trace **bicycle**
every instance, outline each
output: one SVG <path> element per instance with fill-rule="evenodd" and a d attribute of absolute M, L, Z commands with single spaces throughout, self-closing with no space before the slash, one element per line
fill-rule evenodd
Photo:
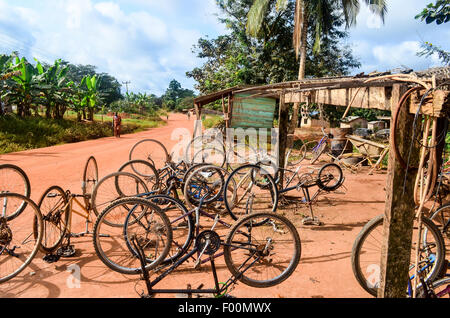
<path fill-rule="evenodd" d="M 91 204 L 92 192 L 98 181 L 98 167 L 95 158 L 91 156 L 86 162 L 83 173 L 82 190 L 83 194 L 73 194 L 69 190 L 65 191 L 60 187 L 55 185 L 48 188 L 42 195 L 38 203 L 38 207 L 42 214 L 42 221 L 44 225 L 43 236 L 40 246 L 40 250 L 45 253 L 44 260 L 51 262 L 57 261 L 61 256 L 68 257 L 75 255 L 75 251 L 72 245 L 70 245 L 70 239 L 93 234 L 89 229 L 89 223 L 92 223 L 91 212 L 97 215 L 96 211 Z M 85 219 L 85 231 L 80 233 L 72 233 L 72 221 L 73 213 Z M 38 237 L 38 228 L 35 226 L 41 221 L 36 217 L 34 220 L 33 232 L 34 238 Z M 57 254 L 53 254 L 56 250 Z"/>
<path fill-rule="evenodd" d="M 377 296 L 377 292 L 380 280 L 380 270 L 381 246 L 383 231 L 384 215 L 379 215 L 367 223 L 360 232 L 355 240 L 352 250 L 351 264 L 354 275 L 361 287 L 373 296 Z M 419 265 L 418 272 L 424 275 L 424 281 L 432 281 L 440 275 L 444 263 L 445 255 L 445 244 L 439 230 L 433 222 L 429 218 L 422 217 L 423 224 L 425 228 L 420 242 L 419 251 Z M 412 296 L 412 287 L 410 281 L 415 278 L 413 274 L 409 280 L 407 293 Z M 410 253 L 413 255 L 417 249 L 414 242 Z M 416 237 L 417 226 L 415 225 L 412 238 Z M 414 265 L 411 261 L 410 272 L 414 272 Z"/>
<path fill-rule="evenodd" d="M 257 204 L 259 208 L 271 208 L 272 212 L 276 211 L 280 199 L 284 204 L 288 201 L 284 195 L 286 193 L 293 190 L 302 191 L 304 196 L 303 202 L 309 206 L 310 213 L 311 217 L 306 217 L 303 221 L 303 225 L 319 225 L 323 224 L 314 216 L 312 205 L 313 203 L 322 192 L 329 192 L 334 191 L 343 185 L 344 180 L 342 170 L 339 166 L 333 163 L 327 164 L 320 168 L 316 177 L 311 173 L 307 173 L 300 176 L 298 173 L 301 168 L 299 165 L 295 171 L 284 169 L 276 169 L 276 172 L 270 174 L 269 170 L 273 167 L 272 162 L 261 162 L 256 165 L 244 165 L 232 172 L 225 183 L 225 189 L 229 189 L 231 181 L 236 184 L 235 188 L 238 193 L 228 191 L 224 193 L 225 207 L 233 219 L 237 219 L 237 214 L 246 214 L 246 206 L 249 199 L 253 200 Z M 311 197 L 309 189 L 314 186 L 319 187 L 315 194 Z M 287 177 L 285 184 L 281 188 L 281 175 Z M 297 184 L 292 185 L 294 178 L 298 178 Z M 286 173 L 291 171 L 292 175 L 288 177 Z M 267 169 L 261 168 L 261 165 L 267 166 Z M 271 176 L 275 175 L 275 179 Z M 247 196 L 247 200 L 243 199 Z"/>
<path fill-rule="evenodd" d="M 201 232 L 195 238 L 195 247 L 152 281 L 145 265 L 147 260 L 138 243 L 137 236 L 133 236 L 132 241 L 141 262 L 141 271 L 147 287 L 147 294 L 141 293 L 141 298 L 149 298 L 159 293 L 168 294 L 172 293 L 199 294 L 213 294 L 216 298 L 229 297 L 228 291 L 239 281 L 249 286 L 257 288 L 265 288 L 277 285 L 289 278 L 295 270 L 299 262 L 301 253 L 301 242 L 295 227 L 289 220 L 282 216 L 267 212 L 261 212 L 247 215 L 234 224 L 223 243 L 219 234 L 212 229 Z M 198 252 L 202 255 L 209 255 L 214 283 L 214 289 L 154 289 L 156 285 L 191 257 Z M 215 264 L 215 253 L 223 246 L 225 262 L 227 267 L 231 274 L 227 281 L 222 283 L 219 282 Z M 288 263 L 287 269 L 277 276 L 265 276 L 261 279 L 263 266 L 269 268 L 266 272 L 277 269 L 284 263 Z M 293 254 L 287 257 L 286 261 L 274 261 L 275 256 L 280 257 L 284 252 L 293 250 Z M 279 229 L 289 230 L 292 241 L 288 244 L 285 233 Z M 253 226 L 253 223 L 260 224 L 259 218 L 266 220 L 264 225 Z M 257 230 L 265 230 L 263 235 L 257 235 Z"/>
<path fill-rule="evenodd" d="M 127 210 L 128 205 L 127 198 L 114 202 L 104 210 L 98 218 L 94 228 L 94 245 L 99 257 L 105 265 L 114 270 L 124 274 L 139 274 L 141 269 L 137 267 L 137 262 L 136 251 L 133 251 L 132 245 L 130 239 L 133 233 L 141 231 L 145 233 L 153 228 L 144 224 L 145 219 L 139 208 L 136 212 Z M 194 240 L 200 229 L 200 217 L 203 216 L 210 220 L 215 224 L 223 225 L 226 228 L 231 228 L 231 224 L 221 220 L 218 214 L 210 214 L 203 209 L 204 202 L 212 202 L 212 197 L 219 198 L 217 189 L 224 186 L 217 183 L 200 200 L 197 207 L 188 210 L 182 202 L 172 197 L 161 194 L 144 197 L 150 202 L 159 206 L 169 218 L 172 226 L 173 233 L 172 246 L 169 254 L 163 265 L 171 264 L 178 259 L 188 250 Z M 111 215 L 120 216 L 120 223 L 124 224 L 123 230 L 109 226 L 105 222 Z M 110 238 L 104 238 L 97 236 L 100 231 L 110 233 Z M 195 261 L 197 267 L 206 261 L 200 261 L 198 257 Z M 113 241 L 115 246 L 114 252 L 109 249 Z M 250 201 L 248 207 L 249 211 L 253 211 L 253 207 Z M 220 177 L 220 170 L 217 170 L 216 176 Z"/>
<path fill-rule="evenodd" d="M 211 191 L 200 198 L 198 207 L 183 215 L 179 218 L 188 218 L 192 226 L 192 215 L 195 211 L 195 234 L 191 231 L 185 249 L 178 253 L 178 257 L 166 261 L 166 266 L 158 268 L 148 264 L 154 264 L 155 260 L 144 253 L 142 246 L 148 246 L 147 232 L 153 228 L 142 223 L 151 218 L 147 216 L 153 212 L 146 210 L 143 214 L 141 209 L 135 206 L 130 211 L 125 222 L 125 239 L 132 259 L 139 259 L 141 266 L 128 273 L 142 273 L 146 282 L 148 295 L 141 294 L 142 297 L 152 296 L 158 293 L 178 293 L 182 292 L 192 295 L 192 293 L 209 293 L 218 296 L 225 295 L 231 285 L 235 284 L 238 280 L 250 286 L 259 288 L 273 286 L 285 280 L 293 273 L 300 259 L 301 249 L 300 239 L 294 225 L 284 217 L 273 213 L 265 212 L 251 213 L 241 219 L 233 225 L 227 224 L 219 220 L 218 216 L 214 216 L 214 222 L 210 230 L 200 232 L 199 218 L 202 214 L 211 217 L 201 209 L 204 201 L 215 192 Z M 177 289 L 173 290 L 165 289 L 154 289 L 155 285 L 193 256 L 197 253 L 195 267 L 210 260 L 215 280 L 215 289 Z M 225 283 L 219 283 L 217 277 L 214 263 L 214 259 L 223 254 L 225 258 L 225 262 L 232 275 Z M 186 210 L 184 206 L 174 198 L 162 195 L 148 197 L 148 200 L 160 204 L 167 200 L 171 201 Z M 224 243 L 215 228 L 218 224 L 225 224 L 230 230 Z M 150 281 L 148 270 L 159 271 L 166 268 L 155 280 Z M 286 261 L 274 261 L 275 256 L 281 257 L 287 250 L 289 254 Z M 131 230 L 132 225 L 144 229 L 143 234 Z M 271 267 L 266 272 L 266 276 L 262 280 L 261 275 L 263 267 Z M 291 240 L 279 240 L 278 236 L 284 236 L 285 233 Z M 127 203 L 125 199 L 120 202 L 113 203 L 116 207 Z M 216 254 L 221 246 L 225 246 L 223 253 Z M 202 255 L 209 255 L 208 259 L 200 262 Z M 262 235 L 257 237 L 256 232 L 265 231 Z M 178 220 L 172 220 L 172 229 L 177 227 L 173 225 Z M 187 247 L 192 245 L 195 247 L 189 252 Z M 270 259 L 269 263 L 262 259 Z M 252 270 L 253 266 L 259 268 Z M 132 210 L 138 208 L 137 212 Z M 274 270 L 278 274 L 273 274 Z M 191 225 L 189 228 L 194 230 Z"/>
<path fill-rule="evenodd" d="M 307 205 L 309 209 L 310 217 L 305 217 L 302 221 L 302 225 L 315 225 L 319 226 L 324 224 L 314 215 L 313 208 L 313 204 L 322 193 L 330 193 L 342 187 L 345 180 L 342 170 L 337 164 L 329 163 L 322 166 L 316 175 L 312 172 L 306 173 L 299 175 L 300 165 L 294 172 L 283 168 L 284 172 L 285 182 L 282 189 L 278 190 L 282 200 L 280 201 L 284 204 L 288 204 L 293 202 L 296 204 L 300 202 Z M 285 194 L 293 190 L 302 191 L 303 197 L 300 201 L 296 198 L 293 200 L 286 196 Z M 316 191 L 311 197 L 310 190 L 313 187 L 317 187 Z M 277 184 L 280 184 L 279 180 L 280 176 L 277 179 Z M 297 183 L 293 182 L 295 178 L 297 178 Z M 292 174 L 289 176 L 287 175 L 287 171 Z"/>
<path fill-rule="evenodd" d="M 311 158 L 310 160 L 310 164 L 314 164 L 319 158 L 323 153 L 328 152 L 329 148 L 328 141 L 334 137 L 330 132 L 329 134 L 325 133 L 325 131 L 323 127 L 321 129 L 323 136 L 312 149 L 310 154 Z M 308 155 L 308 150 L 306 149 L 310 147 L 310 146 L 305 145 L 305 146 L 307 153 L 306 155 Z"/>

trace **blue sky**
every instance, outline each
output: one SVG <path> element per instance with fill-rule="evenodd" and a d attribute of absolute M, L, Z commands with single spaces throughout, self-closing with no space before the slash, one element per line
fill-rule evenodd
<path fill-rule="evenodd" d="M 64 59 L 76 64 L 90 64 L 98 66 L 98 71 L 110 73 L 122 82 L 130 81 L 129 90 L 159 94 L 163 93 L 171 79 L 177 79 L 185 88 L 193 88 L 194 81 L 185 77 L 185 72 L 203 63 L 190 50 L 200 37 L 208 36 L 212 38 L 227 32 L 224 26 L 218 23 L 216 15 L 218 11 L 214 0 L 44 0 L 0 0 L 0 52 L 20 51 L 23 55 L 50 62 L 58 58 Z M 367 7 L 363 6 L 359 15 L 357 27 L 350 30 L 350 38 L 346 41 L 353 49 L 355 56 L 359 58 L 363 66 L 352 73 L 388 70 L 404 66 L 419 70 L 438 65 L 438 60 L 434 57 L 428 59 L 416 56 L 421 40 L 427 40 L 450 51 L 450 23 L 441 26 L 431 25 L 415 20 L 414 16 L 422 10 L 431 0 L 390 0 L 389 11 L 384 25 L 372 17 Z"/>

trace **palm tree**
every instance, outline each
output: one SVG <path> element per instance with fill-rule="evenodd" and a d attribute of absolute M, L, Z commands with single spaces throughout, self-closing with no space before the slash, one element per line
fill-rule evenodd
<path fill-rule="evenodd" d="M 308 22 L 312 16 L 316 21 L 314 49 L 316 53 L 320 51 L 320 42 L 323 35 L 328 33 L 332 26 L 331 13 L 333 9 L 333 4 L 337 1 L 329 0 L 296 0 L 294 19 L 293 45 L 297 56 L 300 60 L 298 79 L 303 79 L 305 76 L 306 53 Z M 265 17 L 269 12 L 269 5 L 273 0 L 254 0 L 253 4 L 249 10 L 247 24 L 247 33 L 251 36 L 256 37 L 260 31 Z M 359 12 L 360 4 L 360 0 L 340 0 L 340 5 L 346 24 L 346 28 L 356 25 L 356 17 Z M 369 5 L 371 12 L 378 15 L 384 23 L 384 18 L 387 11 L 387 5 L 385 0 L 364 0 L 365 3 Z M 289 0 L 276 0 L 276 8 L 279 12 L 287 9 Z"/>

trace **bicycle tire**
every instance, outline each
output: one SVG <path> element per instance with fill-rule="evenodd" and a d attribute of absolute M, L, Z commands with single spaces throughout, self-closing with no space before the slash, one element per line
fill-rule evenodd
<path fill-rule="evenodd" d="M 30 199 L 31 193 L 31 188 L 29 179 L 26 173 L 19 167 L 15 165 L 9 164 L 2 164 L 0 167 L 0 172 L 2 175 L 0 175 L 0 183 L 4 178 L 6 183 L 10 188 L 12 181 L 10 176 L 3 177 L 3 174 L 5 171 L 10 170 L 21 178 L 23 182 L 23 189 L 18 190 L 14 189 L 13 191 L 9 191 L 6 185 L 0 184 L 0 193 L 4 193 L 11 192 L 20 194 Z M 11 217 L 14 217 L 14 215 L 19 215 L 26 207 L 26 203 L 25 200 L 23 205 L 19 207 L 17 211 L 13 211 Z"/>
<path fill-rule="evenodd" d="M 221 167 L 213 165 L 207 165 L 196 168 L 187 179 L 184 185 L 183 190 L 184 198 L 187 205 L 191 208 L 198 205 L 203 194 L 199 193 L 195 195 L 192 191 L 193 186 L 192 182 L 195 182 L 194 178 L 203 184 L 208 183 L 208 181 L 198 179 L 206 179 L 202 176 L 197 175 L 200 171 L 211 170 L 218 172 L 220 179 L 220 185 L 218 189 L 219 190 L 215 190 L 215 194 L 208 197 L 204 199 L 203 203 L 206 204 L 211 203 L 218 200 L 220 196 L 223 196 L 223 192 L 225 181 L 224 175 L 228 172 Z M 213 185 L 217 186 L 215 181 Z M 196 195 L 200 196 L 197 199 Z M 202 191 L 203 187 L 199 190 Z M 205 186 L 208 187 L 208 185 Z"/>
<path fill-rule="evenodd" d="M 303 143 L 299 150 L 299 153 L 295 158 L 292 152 L 294 149 L 294 148 L 289 149 L 288 153 L 286 156 L 286 161 L 285 159 L 286 165 L 287 167 L 292 166 L 296 166 L 306 158 L 307 150 L 307 148 L 306 143 Z M 294 158 L 296 159 L 291 159 Z"/>
<path fill-rule="evenodd" d="M 20 205 L 26 201 L 25 207 L 20 214 L 17 214 L 12 217 L 0 217 L 0 284 L 8 281 L 20 274 L 31 262 L 37 253 L 42 240 L 43 228 L 42 216 L 36 204 L 31 199 L 19 194 L 13 193 L 0 193 L 0 200 L 3 206 L 3 211 L 6 211 L 10 205 L 14 203 L 15 199 Z M 33 224 L 29 226 L 24 226 L 24 222 L 33 222 L 37 221 L 37 230 L 38 236 L 34 239 L 28 239 L 33 236 L 32 230 Z M 17 268 L 5 265 L 11 261 L 18 264 Z M 15 245 L 10 249 L 7 248 L 12 242 Z M 25 255 L 28 246 L 31 251 Z M 22 230 L 24 233 L 24 237 L 19 236 Z M 31 215 L 27 214 L 29 210 Z M 4 273 L 5 266 L 7 269 Z"/>
<path fill-rule="evenodd" d="M 170 251 L 165 260 L 161 261 L 161 265 L 170 264 L 185 254 L 192 244 L 194 238 L 195 224 L 192 215 L 181 201 L 168 195 L 159 194 L 146 197 L 144 198 L 147 200 L 158 206 L 166 215 L 169 219 L 172 229 L 172 244 L 173 246 Z M 132 214 L 130 211 L 125 219 L 124 228 L 124 235 L 128 248 L 137 256 L 138 254 L 129 238 L 128 230 L 130 223 L 136 224 L 138 222 L 138 218 L 134 218 L 131 222 Z M 171 202 L 168 206 L 167 202 Z M 172 206 L 176 206 L 175 210 Z M 142 218 L 142 215 L 137 216 Z"/>
<path fill-rule="evenodd" d="M 60 186 L 52 186 L 45 191 L 39 200 L 38 207 L 40 209 L 43 219 L 44 228 L 42 241 L 40 245 L 40 250 L 45 253 L 50 254 L 54 252 L 61 244 L 66 233 L 69 220 L 69 206 L 67 205 L 69 201 L 66 193 Z M 54 225 L 57 229 L 59 228 L 60 232 L 52 245 L 48 244 L 49 240 L 48 237 L 52 235 L 48 232 L 49 227 L 47 224 Z M 51 193 L 55 194 L 55 191 L 63 201 L 59 200 L 48 210 L 49 206 L 44 203 Z M 34 221 L 33 228 L 34 237 L 36 238 L 38 234 L 37 231 L 37 220 Z M 66 206 L 65 210 L 60 214 L 61 211 L 55 210 L 55 209 L 64 207 Z M 52 214 L 56 212 L 57 216 Z"/>
<path fill-rule="evenodd" d="M 98 182 L 93 191 L 91 200 L 92 206 L 92 210 L 96 216 L 100 215 L 101 210 L 105 207 L 110 203 L 118 199 L 126 197 L 131 197 L 138 196 L 143 194 L 150 193 L 144 181 L 140 178 L 133 174 L 125 172 L 116 172 L 108 175 L 104 177 Z M 122 177 L 135 182 L 136 190 L 125 194 L 125 190 L 120 188 L 118 179 Z M 108 194 L 106 198 L 99 198 L 99 191 L 103 185 L 105 185 L 106 190 L 102 191 Z M 113 226 L 122 227 L 124 224 L 115 224 L 111 223 L 108 225 Z M 114 180 L 110 181 L 109 186 L 108 185 L 108 180 Z M 114 183 L 114 187 L 110 184 L 112 182 Z"/>
<path fill-rule="evenodd" d="M 149 161 L 156 167 L 160 164 L 164 165 L 166 163 L 170 161 L 170 157 L 168 152 L 166 148 L 160 141 L 153 139 L 145 139 L 140 141 L 134 145 L 130 151 L 129 156 L 129 160 L 141 159 Z M 144 157 L 140 154 L 138 154 L 138 147 L 142 147 L 144 143 L 146 144 L 145 149 L 153 149 L 154 152 L 157 148 L 156 153 L 162 154 L 161 158 L 164 162 L 160 163 L 160 162 L 157 163 L 153 160 L 157 158 L 152 159 L 150 154 L 145 153 Z"/>
<path fill-rule="evenodd" d="M 340 166 L 334 163 L 328 163 L 321 167 L 321 168 L 318 173 L 317 182 L 318 187 L 323 190 L 328 191 L 333 191 L 341 186 L 341 185 L 343 181 L 343 172 Z M 338 177 L 336 179 L 336 175 L 332 175 L 332 180 L 336 180 L 336 182 L 335 182 L 330 185 L 324 182 L 327 178 L 327 176 L 324 176 L 324 171 L 331 167 L 332 167 L 337 170 Z"/>
<path fill-rule="evenodd" d="M 450 223 L 448 226 L 447 224 L 450 220 L 450 203 L 449 203 L 439 207 L 435 212 L 434 211 L 430 217 L 430 218 L 436 225 L 439 229 L 444 237 L 445 238 L 450 239 Z"/>
<path fill-rule="evenodd" d="M 259 212 L 252 214 L 246 215 L 233 224 L 225 240 L 224 249 L 224 259 L 227 267 L 234 277 L 246 285 L 253 287 L 262 288 L 271 287 L 279 284 L 289 278 L 295 270 L 300 260 L 301 254 L 301 243 L 299 235 L 294 225 L 285 217 L 275 213 L 267 212 Z M 252 277 L 254 273 L 258 278 L 262 274 L 264 265 L 270 267 L 271 273 L 281 268 L 284 264 L 272 261 L 274 256 L 280 256 L 289 249 L 293 249 L 292 254 L 288 252 L 286 268 L 274 277 L 262 279 Z M 268 261 L 255 263 L 258 268 L 255 271 L 251 266 L 242 272 L 243 265 L 250 259 L 256 255 L 266 258 L 273 257 Z M 280 240 L 273 238 L 280 233 L 280 224 L 291 233 L 292 247 L 285 248 L 288 243 L 287 237 Z M 240 250 L 245 251 L 243 257 L 248 259 L 241 265 L 237 254 Z M 263 233 L 260 240 L 256 237 L 255 230 L 262 231 L 271 228 L 272 232 Z M 260 226 L 252 227 L 253 219 Z M 262 226 L 260 219 L 266 220 Z M 275 248 L 282 245 L 281 250 Z M 254 255 L 247 255 L 251 252 Z M 242 236 L 242 242 L 239 240 Z"/>
<path fill-rule="evenodd" d="M 264 169 L 257 165 L 249 164 L 240 167 L 234 170 L 228 177 L 225 183 L 224 192 L 224 201 L 226 209 L 229 214 L 233 220 L 237 220 L 242 216 L 237 214 L 236 209 L 236 202 L 232 201 L 230 203 L 229 197 L 226 192 L 229 188 L 231 182 L 236 182 L 236 191 L 238 191 L 239 186 L 242 180 L 238 182 L 232 178 L 237 175 L 243 175 L 242 170 L 247 169 L 256 169 L 261 170 L 266 179 L 266 184 L 263 185 L 263 187 L 259 187 L 256 182 L 252 183 L 261 189 L 265 188 L 269 190 L 271 198 L 271 206 L 270 211 L 273 212 L 277 211 L 279 197 L 278 188 L 272 176 Z M 238 198 L 237 194 L 233 194 L 232 198 Z M 245 173 L 243 178 L 246 178 Z M 252 173 L 252 180 L 254 177 Z"/>
<path fill-rule="evenodd" d="M 82 193 L 85 197 L 83 198 L 87 207 L 90 207 L 91 201 L 91 197 L 93 190 L 95 186 L 98 182 L 99 181 L 98 172 L 98 167 L 97 162 L 94 156 L 90 156 L 92 157 L 89 157 L 85 165 L 83 174 Z M 90 177 L 94 179 L 89 179 Z M 92 184 L 92 186 L 89 185 Z"/>
<path fill-rule="evenodd" d="M 450 287 L 450 277 L 444 277 L 433 282 L 431 287 L 433 290 L 433 294 L 438 298 L 450 297 L 450 291 L 448 291 Z M 424 289 L 420 288 L 417 294 L 417 298 L 427 298 L 424 294 Z M 445 291 L 437 291 L 435 291 L 441 287 L 446 287 Z M 440 292 L 443 294 L 439 295 Z"/>
<path fill-rule="evenodd" d="M 172 229 L 169 219 L 161 209 L 146 199 L 141 198 L 131 197 L 116 200 L 106 207 L 98 217 L 95 223 L 93 233 L 93 240 L 95 252 L 102 262 L 109 268 L 117 272 L 128 275 L 136 275 L 142 273 L 142 269 L 140 261 L 137 255 L 131 251 L 128 246 L 130 239 L 125 237 L 124 229 L 110 226 L 110 222 L 105 220 L 110 213 L 114 213 L 116 208 L 118 209 L 122 206 L 132 206 L 131 211 L 136 208 L 141 207 L 144 214 L 151 208 L 153 220 L 160 219 L 159 223 L 151 229 L 157 233 L 157 236 L 165 233 L 166 241 L 160 255 L 159 253 L 155 259 L 147 258 L 148 263 L 145 267 L 146 270 L 152 270 L 165 260 L 169 252 L 172 241 Z M 140 238 L 151 248 L 158 249 L 156 241 L 152 242 L 148 237 Z M 121 213 L 124 220 L 128 216 L 129 212 L 124 215 Z"/>
<path fill-rule="evenodd" d="M 203 134 L 192 139 L 191 140 L 187 145 L 185 149 L 184 156 L 184 161 L 191 165 L 196 164 L 192 161 L 194 156 L 198 151 L 202 150 L 197 148 L 199 148 L 197 142 L 200 143 L 201 148 L 203 149 L 204 144 L 205 145 L 210 148 L 212 144 L 215 144 L 214 148 L 219 150 L 226 154 L 226 150 L 223 141 L 216 138 L 218 136 L 211 136 Z M 194 145 L 194 149 L 191 149 L 192 145 Z"/>
<path fill-rule="evenodd" d="M 376 274 L 376 265 L 379 271 L 379 260 L 381 257 L 381 245 L 380 248 L 380 254 L 376 256 L 377 258 L 376 263 L 367 266 L 367 270 L 375 272 L 375 276 L 371 275 L 371 276 L 375 281 L 372 283 L 367 280 L 364 275 L 361 264 L 361 250 L 364 243 L 368 237 L 377 227 L 381 226 L 382 230 L 384 219 L 384 215 L 379 215 L 368 222 L 359 233 L 353 245 L 351 258 L 352 268 L 355 278 L 363 289 L 373 296 L 377 297 L 379 278 Z M 431 230 L 431 233 L 436 241 L 436 252 L 437 250 L 436 262 L 425 279 L 426 281 L 435 279 L 439 274 L 444 263 L 445 251 L 445 247 L 442 236 L 432 221 L 424 217 L 421 219 L 426 228 Z M 415 252 L 415 246 L 411 250 Z M 415 239 L 413 234 L 413 240 Z"/>
<path fill-rule="evenodd" d="M 316 150 L 318 151 L 313 151 L 312 157 L 310 161 L 310 164 L 314 164 L 324 152 L 327 145 L 327 144 L 328 143 L 324 142 L 318 147 L 320 148 Z"/>
<path fill-rule="evenodd" d="M 130 160 L 122 165 L 117 172 L 129 172 L 124 170 L 130 167 L 134 174 L 135 174 L 144 181 L 148 184 L 147 188 L 153 191 L 157 191 L 161 188 L 161 183 L 158 170 L 152 164 L 147 161 L 143 160 Z M 137 170 L 136 165 L 144 165 L 146 170 Z"/>

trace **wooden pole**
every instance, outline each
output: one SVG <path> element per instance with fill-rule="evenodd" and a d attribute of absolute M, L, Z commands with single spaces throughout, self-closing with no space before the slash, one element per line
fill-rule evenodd
<path fill-rule="evenodd" d="M 415 172 L 409 171 L 405 179 L 405 171 L 396 159 L 393 151 L 390 151 L 389 156 L 388 170 L 386 190 L 386 196 L 385 213 L 383 225 L 383 237 L 380 267 L 380 286 L 378 293 L 378 298 L 404 298 L 406 295 L 409 277 L 409 270 L 412 242 L 413 223 L 415 215 L 414 192 L 414 185 L 416 176 Z M 408 112 L 407 108 L 403 108 L 399 115 L 398 126 L 396 132 L 399 142 L 398 146 L 400 153 L 407 159 L 410 150 L 414 116 Z M 419 150 L 415 142 L 411 152 L 411 166 L 417 166 L 419 154 Z M 394 133 L 392 125 L 391 130 L 390 144 L 392 144 Z M 407 90 L 402 85 L 401 90 L 402 94 Z M 396 109 L 392 109 L 393 115 Z M 405 191 L 402 190 L 405 183 Z"/>
<path fill-rule="evenodd" d="M 284 89 L 280 96 L 279 115 L 279 119 L 278 123 L 279 129 L 279 156 L 278 160 L 280 169 L 285 167 L 285 157 L 287 142 L 288 135 L 289 119 L 289 109 L 288 104 L 285 103 L 285 94 Z M 283 186 L 282 179 L 283 181 L 283 170 L 281 170 L 280 178 L 281 186 Z"/>
<path fill-rule="evenodd" d="M 228 97 L 228 104 L 227 115 L 226 124 L 226 128 L 230 128 L 231 127 L 232 113 L 232 94 L 229 94 Z"/>

